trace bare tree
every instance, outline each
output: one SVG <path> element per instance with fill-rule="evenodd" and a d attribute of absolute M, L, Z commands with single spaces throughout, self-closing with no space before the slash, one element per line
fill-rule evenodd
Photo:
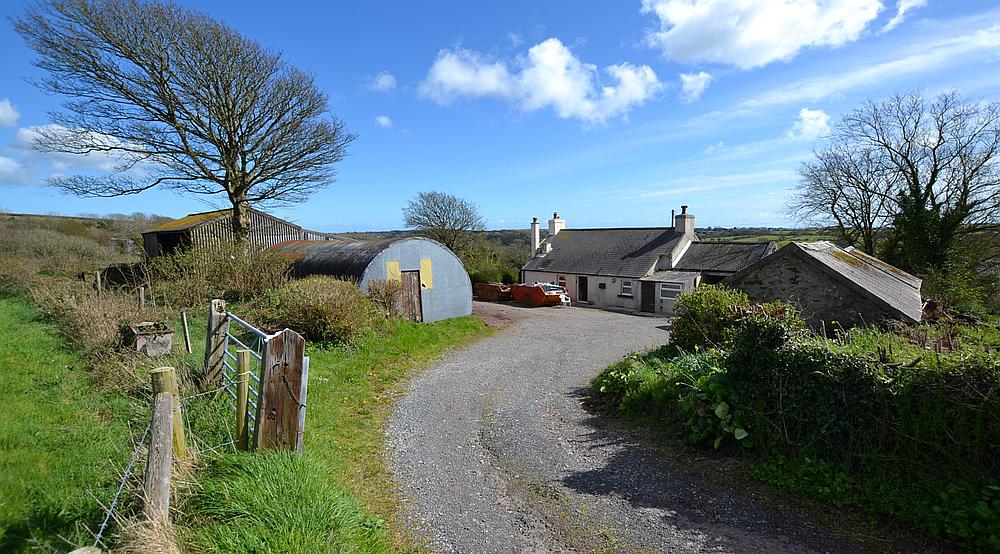
<path fill-rule="evenodd" d="M 408 205 L 403 211 L 405 225 L 428 237 L 438 241 L 457 253 L 463 253 L 474 241 L 473 232 L 484 230 L 485 222 L 479 214 L 477 206 L 473 203 L 450 194 L 438 192 L 424 192 L 409 201 Z"/>
<path fill-rule="evenodd" d="M 112 175 L 78 175 L 51 179 L 52 184 L 76 195 L 106 197 L 135 194 L 161 185 L 197 195 L 225 195 L 233 209 L 232 222 L 235 236 L 244 238 L 248 232 L 250 203 L 296 203 L 335 180 L 334 164 L 342 160 L 354 135 L 346 131 L 342 122 L 329 114 L 328 101 L 311 76 L 287 64 L 281 57 L 204 14 L 169 3 L 134 0 L 49 0 L 30 8 L 24 16 L 13 20 L 17 30 L 39 57 L 34 63 L 47 74 L 35 83 L 44 91 L 66 96 L 62 111 L 51 114 L 54 124 L 42 128 L 35 146 L 44 151 L 78 154 L 103 153 L 117 161 Z"/>
<path fill-rule="evenodd" d="M 803 180 L 796 203 L 799 211 L 826 206 L 825 213 L 863 212 L 881 196 L 892 202 L 880 206 L 891 209 L 891 251 L 898 262 L 914 270 L 943 267 L 952 248 L 960 236 L 982 224 L 996 222 L 1000 216 L 1000 104 L 971 100 L 949 91 L 928 100 L 920 93 L 898 94 L 883 102 L 871 101 L 843 117 L 833 131 L 831 149 L 817 153 L 815 161 L 806 163 L 802 169 Z M 850 218 L 845 218 L 845 227 L 851 227 Z M 853 206 L 849 211 L 842 207 L 848 204 Z"/>
<path fill-rule="evenodd" d="M 817 225 L 833 227 L 844 242 L 859 246 L 867 253 L 874 253 L 879 235 L 890 222 L 896 208 L 894 198 L 900 180 L 897 173 L 886 169 L 879 151 L 872 149 L 853 150 L 837 147 L 815 153 L 816 160 L 804 163 L 799 170 L 801 179 L 797 195 L 792 199 L 790 210 L 797 219 Z"/>

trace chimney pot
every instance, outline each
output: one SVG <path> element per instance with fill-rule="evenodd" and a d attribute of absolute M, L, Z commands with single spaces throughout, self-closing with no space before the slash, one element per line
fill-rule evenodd
<path fill-rule="evenodd" d="M 682 205 L 681 208 L 682 210 L 681 213 L 686 215 L 688 206 L 686 205 Z"/>

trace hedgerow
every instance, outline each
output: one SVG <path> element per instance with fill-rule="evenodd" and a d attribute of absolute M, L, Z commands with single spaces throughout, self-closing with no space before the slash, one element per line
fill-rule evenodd
<path fill-rule="evenodd" d="M 630 356 L 608 368 L 593 382 L 599 401 L 605 408 L 649 420 L 694 444 L 709 445 L 751 458 L 755 477 L 841 505 L 853 505 L 980 551 L 1000 549 L 1000 388 L 1000 332 L 989 326 L 975 331 L 959 326 L 841 331 L 831 338 L 814 337 L 790 308 L 780 305 L 750 305 L 730 290 L 703 287 L 679 301 L 689 319 L 680 335 L 685 342 Z"/>

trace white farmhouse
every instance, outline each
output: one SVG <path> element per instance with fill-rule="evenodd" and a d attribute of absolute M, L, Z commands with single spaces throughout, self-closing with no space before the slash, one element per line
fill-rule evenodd
<path fill-rule="evenodd" d="M 614 228 L 570 229 L 556 212 L 548 223 L 548 235 L 542 240 L 538 219 L 534 218 L 531 224 L 531 258 L 521 271 L 522 283 L 550 282 L 564 286 L 575 303 L 613 310 L 671 315 L 676 298 L 680 293 L 705 283 L 717 283 L 765 257 L 774 250 L 774 243 L 701 242 L 695 233 L 694 216 L 687 212 L 687 206 L 682 206 L 681 213 L 674 216 L 674 227 L 661 228 Z"/>

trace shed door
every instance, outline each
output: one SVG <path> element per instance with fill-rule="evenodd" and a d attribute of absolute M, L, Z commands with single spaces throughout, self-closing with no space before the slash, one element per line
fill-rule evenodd
<path fill-rule="evenodd" d="M 585 276 L 578 276 L 578 285 L 577 298 L 579 302 L 589 302 L 588 278 Z"/>
<path fill-rule="evenodd" d="M 644 281 L 641 284 L 641 311 L 651 313 L 655 312 L 656 294 L 656 283 Z"/>
<path fill-rule="evenodd" d="M 418 322 L 422 322 L 420 271 L 401 271 L 402 293 L 402 311 L 404 316 L 411 320 Z"/>

